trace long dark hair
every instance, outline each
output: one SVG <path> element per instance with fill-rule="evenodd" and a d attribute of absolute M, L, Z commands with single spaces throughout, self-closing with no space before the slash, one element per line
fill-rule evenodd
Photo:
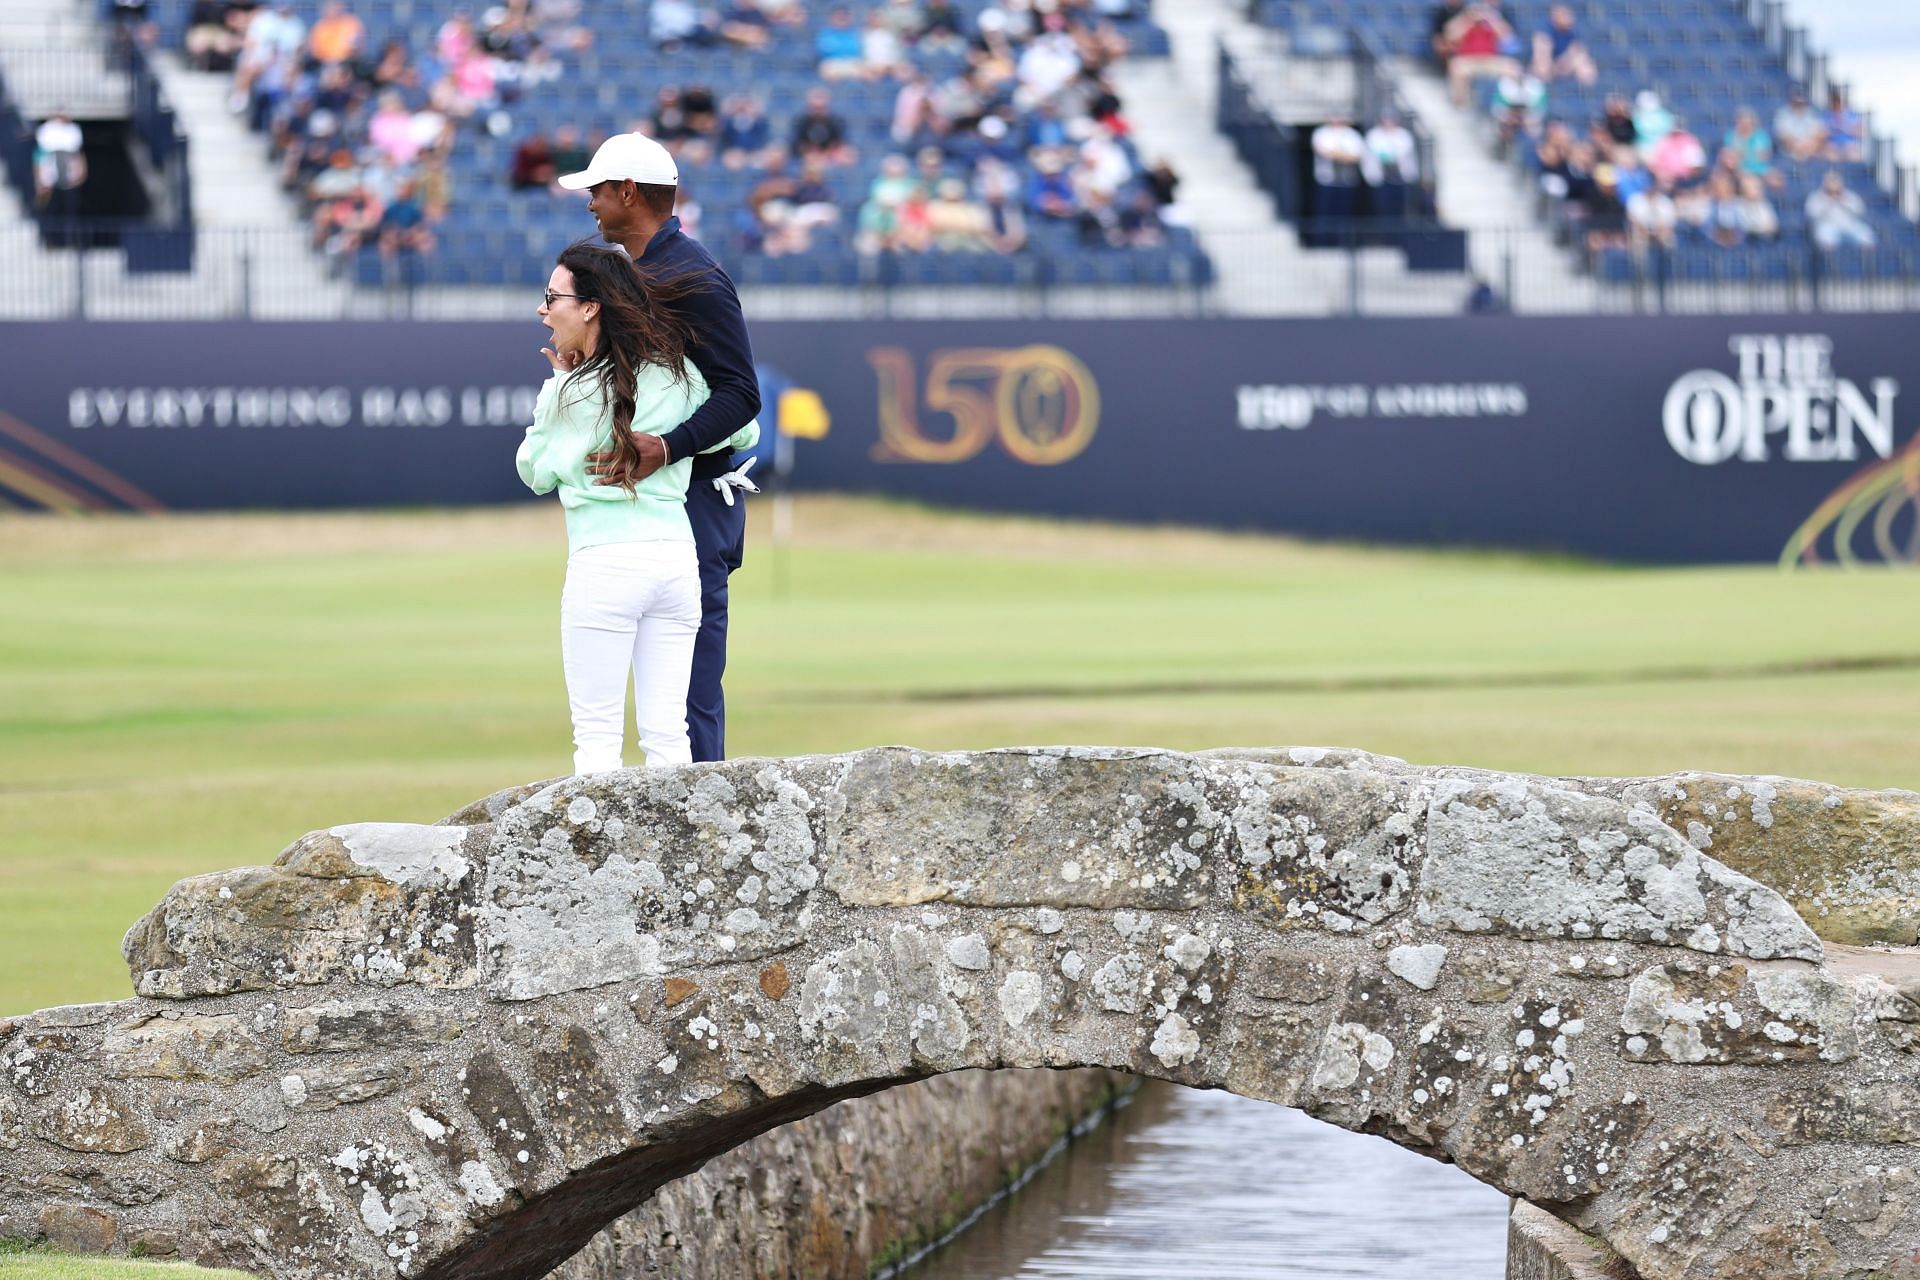
<path fill-rule="evenodd" d="M 668 371 L 676 383 L 687 386 L 686 358 L 694 331 L 677 305 L 701 285 L 689 278 L 656 279 L 643 274 L 623 251 L 578 241 L 559 254 L 558 263 L 570 272 L 579 299 L 600 304 L 597 346 L 574 371 L 568 385 L 581 385 L 583 396 L 597 392 L 611 408 L 612 432 L 608 447 L 614 456 L 604 474 L 631 494 L 641 455 L 631 433 L 640 368 L 651 363 Z"/>

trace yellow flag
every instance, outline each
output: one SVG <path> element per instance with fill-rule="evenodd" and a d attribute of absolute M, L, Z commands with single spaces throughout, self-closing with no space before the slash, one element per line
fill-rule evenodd
<path fill-rule="evenodd" d="M 821 439 L 827 437 L 830 426 L 830 415 L 817 392 L 810 389 L 794 388 L 783 391 L 778 398 L 777 415 L 779 432 L 791 437 L 806 439 Z"/>

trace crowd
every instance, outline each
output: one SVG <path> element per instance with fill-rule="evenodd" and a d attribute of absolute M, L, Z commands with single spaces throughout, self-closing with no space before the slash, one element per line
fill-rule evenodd
<path fill-rule="evenodd" d="M 740 92 L 719 97 L 706 83 L 660 87 L 649 115 L 631 126 L 663 142 L 682 168 L 682 224 L 698 232 L 702 210 L 687 188 L 711 165 L 749 176 L 746 199 L 723 225 L 706 229 L 742 251 L 775 256 L 809 252 L 825 228 L 837 228 L 860 253 L 947 251 L 1014 253 L 1027 246 L 1034 222 L 1067 224 L 1089 246 L 1153 245 L 1180 216 L 1175 201 L 1179 179 L 1164 162 L 1143 166 L 1132 148 L 1128 123 L 1106 72 L 1129 48 L 1113 21 L 1136 11 L 1132 0 L 999 0 L 968 22 L 950 0 L 888 0 L 859 21 L 845 4 L 828 7 L 810 50 L 820 83 L 808 92 L 802 109 L 779 128 L 759 94 Z M 653 0 L 651 36 L 663 49 L 716 44 L 759 50 L 805 18 L 798 6 L 781 0 L 739 0 L 715 10 L 680 0 Z M 852 81 L 889 87 L 893 97 L 886 145 L 876 163 L 834 102 L 833 87 Z M 559 139 L 535 133 L 516 147 L 510 179 L 521 190 L 548 185 L 557 171 Z"/>
<path fill-rule="evenodd" d="M 1719 139 L 1702 139 L 1649 88 L 1632 99 L 1612 93 L 1583 135 L 1548 111 L 1552 83 L 1563 79 L 1590 86 L 1598 77 L 1571 7 L 1554 5 L 1547 26 L 1524 42 L 1504 10 L 1484 0 L 1443 0 L 1432 15 L 1433 54 L 1445 68 L 1456 102 L 1464 105 L 1475 80 L 1494 79 L 1492 110 L 1504 141 L 1524 147 L 1539 184 L 1591 251 L 1620 247 L 1673 246 L 1684 236 L 1719 246 L 1772 243 L 1782 235 L 1782 217 L 1774 201 L 1785 185 L 1780 163 L 1837 165 L 1864 159 L 1864 122 L 1837 89 L 1822 112 L 1795 89 L 1767 127 L 1754 110 L 1743 108 Z M 1808 233 L 1818 248 L 1871 247 L 1877 239 L 1862 196 L 1848 188 L 1840 170 L 1830 168 L 1803 204 Z"/>
<path fill-rule="evenodd" d="M 628 126 L 658 139 L 674 153 L 684 175 L 679 215 L 689 235 L 703 232 L 697 186 L 710 165 L 747 175 L 746 199 L 707 231 L 733 248 L 775 256 L 809 251 L 829 227 L 863 253 L 965 250 L 1010 254 L 1025 248 L 1037 223 L 1067 224 L 1089 246 L 1153 245 L 1178 221 L 1177 176 L 1166 163 L 1142 164 L 1107 72 L 1129 49 L 1116 22 L 1145 11 L 1139 0 L 997 0 L 970 18 L 950 0 L 886 0 L 863 11 L 833 3 L 809 39 L 805 11 L 795 0 L 651 0 L 649 36 L 659 48 L 807 49 L 820 80 L 797 115 L 777 123 L 760 93 L 726 93 L 695 83 L 658 88 L 650 111 Z M 512 104 L 529 89 L 563 75 L 565 55 L 591 44 L 579 0 L 503 0 L 479 12 L 453 11 L 424 50 L 396 38 L 375 45 L 345 0 L 327 0 L 310 23 L 290 0 L 193 0 L 183 47 L 196 66 L 231 73 L 230 108 L 269 139 L 283 185 L 302 199 L 315 246 L 341 261 L 370 246 L 389 258 L 430 253 L 453 196 L 448 157 L 465 127 L 510 132 Z M 505 179 L 512 190 L 560 192 L 554 179 L 582 167 L 602 135 L 565 125 L 519 137 Z M 834 108 L 833 87 L 848 82 L 885 87 L 892 96 L 891 125 L 881 153 Z"/>
<path fill-rule="evenodd" d="M 204 69 L 231 71 L 230 108 L 268 137 L 283 186 L 303 200 L 315 246 L 340 261 L 363 247 L 376 247 L 385 258 L 431 253 L 452 195 L 447 158 L 463 123 L 504 129 L 507 118 L 496 114 L 527 90 L 562 74 L 561 56 L 590 44 L 591 36 L 578 22 L 581 0 L 506 0 L 487 9 L 478 21 L 461 9 L 440 26 L 430 49 L 416 52 L 398 38 L 371 46 L 363 23 L 342 0 L 326 0 L 310 25 L 288 0 L 194 0 L 183 45 L 191 62 Z"/>

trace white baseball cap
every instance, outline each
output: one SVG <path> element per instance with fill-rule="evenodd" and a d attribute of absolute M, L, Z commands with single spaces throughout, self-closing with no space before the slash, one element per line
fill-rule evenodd
<path fill-rule="evenodd" d="M 677 166 L 671 154 L 660 143 L 637 132 L 630 132 L 611 136 L 598 148 L 585 171 L 560 176 L 557 180 L 561 187 L 571 190 L 584 190 L 605 181 L 631 180 L 644 185 L 678 186 Z"/>

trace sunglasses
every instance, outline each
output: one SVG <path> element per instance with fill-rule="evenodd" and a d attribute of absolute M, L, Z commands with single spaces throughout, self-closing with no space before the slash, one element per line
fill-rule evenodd
<path fill-rule="evenodd" d="M 549 289 L 543 292 L 544 305 L 550 309 L 556 299 L 563 298 L 568 298 L 576 300 L 590 300 L 581 295 L 558 293 Z"/>

